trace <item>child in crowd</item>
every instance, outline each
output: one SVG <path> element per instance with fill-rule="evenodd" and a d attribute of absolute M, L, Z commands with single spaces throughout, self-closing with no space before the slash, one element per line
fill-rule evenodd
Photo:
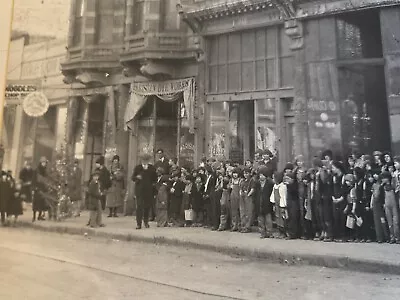
<path fill-rule="evenodd" d="M 172 179 L 169 198 L 170 196 L 170 224 L 173 226 L 181 226 L 180 213 L 182 204 L 183 192 L 185 188 L 185 186 L 183 182 L 182 182 L 180 178 L 180 174 L 179 170 L 175 171 L 172 175 Z"/>
<path fill-rule="evenodd" d="M 192 210 L 192 198 L 191 200 L 192 194 L 191 194 L 193 187 L 193 179 L 192 175 L 189 174 L 184 177 L 185 190 L 184 188 L 183 195 L 183 207 L 184 211 L 189 213 L 189 210 Z M 185 221 L 184 227 L 188 227 L 192 226 L 193 222 L 193 219 L 190 219 L 188 215 L 187 217 L 185 212 Z"/>
<path fill-rule="evenodd" d="M 163 175 L 163 170 L 157 170 L 158 176 L 158 180 L 156 186 L 157 193 L 156 198 L 156 212 L 157 210 L 156 217 L 157 227 L 167 227 L 168 225 L 168 215 L 169 185 L 168 187 L 169 181 L 168 176 Z"/>
<path fill-rule="evenodd" d="M 231 231 L 238 231 L 240 227 L 240 215 L 239 211 L 240 203 L 240 198 L 241 180 L 239 177 L 239 170 L 240 169 L 236 168 L 232 170 L 232 174 L 231 179 L 229 184 L 230 194 L 231 216 L 231 223 L 232 221 Z"/>
<path fill-rule="evenodd" d="M 103 226 L 102 221 L 102 213 L 101 200 L 102 194 L 99 181 L 100 173 L 101 172 L 97 171 L 93 174 L 91 182 L 89 183 L 88 192 L 88 210 L 90 211 L 90 215 L 89 226 L 92 228 L 101 227 Z"/>
<path fill-rule="evenodd" d="M 273 190 L 271 194 L 270 201 L 274 205 L 275 219 L 281 237 L 287 237 L 287 221 L 288 217 L 287 206 L 287 187 L 283 180 L 283 173 L 279 172 L 275 172 L 273 176 L 274 184 Z"/>
<path fill-rule="evenodd" d="M 203 177 L 200 172 L 195 178 L 195 182 L 192 187 L 191 194 L 191 198 L 192 206 L 194 213 L 194 222 L 193 226 L 198 227 L 204 226 L 203 225 L 204 217 L 203 213 L 204 209 L 203 195 L 204 191 Z"/>

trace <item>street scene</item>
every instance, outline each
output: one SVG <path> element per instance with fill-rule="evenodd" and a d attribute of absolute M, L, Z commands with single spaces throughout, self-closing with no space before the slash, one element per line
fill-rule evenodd
<path fill-rule="evenodd" d="M 1 253 L 6 259 L 0 263 L 5 278 L 0 296 L 19 299 L 42 298 L 77 299 L 243 299 L 397 299 L 400 270 L 400 136 L 397 132 L 400 125 L 400 55 L 400 1 L 334 0 L 330 1 L 270 0 L 15 0 L 3 105 L 0 111 L 0 177 Z M 45 275 L 38 280 L 36 272 Z"/>

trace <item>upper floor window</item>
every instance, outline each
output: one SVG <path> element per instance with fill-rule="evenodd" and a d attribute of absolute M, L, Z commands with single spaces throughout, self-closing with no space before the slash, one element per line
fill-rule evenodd
<path fill-rule="evenodd" d="M 160 11 L 161 25 L 161 29 L 167 31 L 179 30 L 180 24 L 180 20 L 176 7 L 176 0 L 164 0 L 160 2 Z"/>
<path fill-rule="evenodd" d="M 144 20 L 143 16 L 144 14 L 144 0 L 135 0 L 134 3 L 133 7 L 132 20 L 132 25 L 131 32 L 132 34 L 136 34 L 140 33 L 141 30 L 143 30 L 143 26 Z"/>
<path fill-rule="evenodd" d="M 75 8 L 73 18 L 74 18 L 73 22 L 74 22 L 73 36 L 73 40 L 72 41 L 73 45 L 76 46 L 80 45 L 82 39 L 83 21 L 84 14 L 85 10 L 85 0 L 75 0 Z"/>
<path fill-rule="evenodd" d="M 108 44 L 113 42 L 114 15 L 114 0 L 96 0 L 96 30 L 95 28 L 96 35 L 96 42 L 99 44 Z"/>

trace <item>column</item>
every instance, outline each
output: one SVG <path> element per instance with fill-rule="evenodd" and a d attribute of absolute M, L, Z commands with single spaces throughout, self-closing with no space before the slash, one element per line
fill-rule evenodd
<path fill-rule="evenodd" d="M 23 146 L 24 148 L 23 137 L 25 136 L 24 115 L 22 105 L 17 105 L 14 125 L 13 136 L 13 140 L 11 148 L 10 163 L 10 168 L 13 173 L 18 175 L 20 166 L 22 165 L 21 162 L 23 154 Z"/>
<path fill-rule="evenodd" d="M 400 125 L 400 50 L 398 42 L 400 39 L 400 7 L 381 8 L 380 13 L 383 48 L 383 52 L 386 62 L 386 66 L 385 71 L 389 117 L 391 132 L 392 153 L 398 155 L 400 154 L 400 132 L 398 129 Z"/>

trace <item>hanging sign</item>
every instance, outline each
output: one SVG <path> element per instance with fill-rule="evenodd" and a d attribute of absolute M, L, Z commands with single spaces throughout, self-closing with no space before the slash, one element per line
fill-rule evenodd
<path fill-rule="evenodd" d="M 44 115 L 48 110 L 49 106 L 49 102 L 46 96 L 41 92 L 31 92 L 33 93 L 28 94 L 23 101 L 23 109 L 26 114 L 31 117 L 40 117 Z"/>

